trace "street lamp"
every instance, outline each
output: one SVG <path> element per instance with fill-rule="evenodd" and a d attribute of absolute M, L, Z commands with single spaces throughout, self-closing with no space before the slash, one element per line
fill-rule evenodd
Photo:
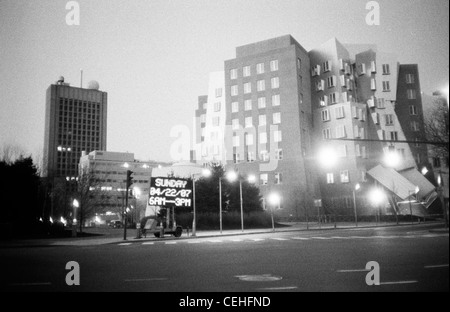
<path fill-rule="evenodd" d="M 378 207 L 378 215 L 377 222 L 378 224 L 379 213 L 381 204 L 382 204 L 385 199 L 385 194 L 382 190 L 378 188 L 375 188 L 370 191 L 369 196 L 370 201 L 372 202 L 375 207 Z"/>
<path fill-rule="evenodd" d="M 355 186 L 355 188 L 353 190 L 354 209 L 355 221 L 355 226 L 358 227 L 357 211 L 356 200 L 356 190 L 357 192 L 360 188 L 361 187 L 359 183 L 358 182 Z"/>
<path fill-rule="evenodd" d="M 387 166 L 393 168 L 397 167 L 400 164 L 401 160 L 399 153 L 392 148 L 394 147 L 390 147 L 388 152 L 385 153 L 384 161 Z"/>
<path fill-rule="evenodd" d="M 413 222 L 412 205 L 412 195 L 417 195 L 419 191 L 420 190 L 418 186 L 416 186 L 415 190 L 408 190 L 409 203 L 410 213 L 411 224 L 415 223 Z"/>
<path fill-rule="evenodd" d="M 278 206 L 279 208 L 280 202 L 280 196 L 276 193 L 271 193 L 268 198 L 269 205 L 271 205 L 271 216 L 272 226 L 273 232 L 275 232 L 274 221 L 274 215 L 273 210 L 275 206 Z"/>
<path fill-rule="evenodd" d="M 72 236 L 75 237 L 76 235 L 76 225 L 77 221 L 76 216 L 76 208 L 79 208 L 79 201 L 76 199 L 74 199 L 72 205 L 73 203 L 74 211 L 73 215 L 72 232 Z"/>
<path fill-rule="evenodd" d="M 243 206 L 242 187 L 242 180 L 240 176 L 234 171 L 230 171 L 226 174 L 227 180 L 231 183 L 232 183 L 238 179 L 239 180 L 240 196 L 240 202 L 241 220 L 241 226 L 242 232 L 244 232 L 244 228 L 243 211 Z"/>
<path fill-rule="evenodd" d="M 196 235 L 196 205 L 195 186 L 195 176 L 200 176 L 207 177 L 211 176 L 212 172 L 207 168 L 203 168 L 201 173 L 193 174 L 192 173 L 191 177 L 193 184 L 193 213 L 192 232 L 192 236 L 195 237 Z"/>
<path fill-rule="evenodd" d="M 338 160 L 338 156 L 334 148 L 333 148 L 329 146 L 323 146 L 319 151 L 317 157 L 319 163 L 322 167 L 326 168 L 330 168 L 335 166 Z"/>

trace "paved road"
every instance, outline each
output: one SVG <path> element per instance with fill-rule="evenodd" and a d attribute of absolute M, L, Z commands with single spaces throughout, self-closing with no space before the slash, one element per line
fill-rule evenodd
<path fill-rule="evenodd" d="M 25 248 L 1 248 L 1 289 L 9 291 L 98 291 L 207 292 L 337 291 L 449 291 L 449 233 L 430 233 L 434 225 L 416 226 L 326 231 L 266 233 L 259 234 L 173 240 L 154 240 L 142 242 L 137 241 L 97 246 L 74 247 L 60 246 Z M 366 264 L 370 261 L 377 261 L 380 266 L 381 286 L 368 286 L 366 282 Z M 68 271 L 65 267 L 68 261 L 77 261 L 80 266 L 80 286 L 67 286 L 65 280 Z"/>

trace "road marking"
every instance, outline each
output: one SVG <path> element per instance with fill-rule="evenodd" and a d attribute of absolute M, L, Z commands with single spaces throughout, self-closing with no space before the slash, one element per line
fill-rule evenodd
<path fill-rule="evenodd" d="M 299 240 L 310 240 L 310 238 L 302 237 L 292 237 L 292 239 Z"/>
<path fill-rule="evenodd" d="M 208 240 L 209 242 L 214 243 L 221 243 L 224 241 L 220 240 Z"/>
<path fill-rule="evenodd" d="M 241 242 L 244 240 L 240 239 L 233 239 L 230 241 L 237 242 Z"/>
<path fill-rule="evenodd" d="M 333 239 L 346 239 L 346 237 L 335 236 L 333 236 L 329 238 Z"/>
<path fill-rule="evenodd" d="M 340 273 L 344 273 L 359 272 L 367 272 L 370 270 L 366 269 L 349 269 L 347 270 L 338 270 L 335 272 Z"/>
<path fill-rule="evenodd" d="M 153 242 L 146 242 L 142 243 L 142 245 L 152 245 L 155 243 Z"/>
<path fill-rule="evenodd" d="M 288 240 L 289 239 L 283 238 L 270 238 L 273 240 L 284 241 Z"/>
<path fill-rule="evenodd" d="M 188 241 L 189 244 L 195 244 L 202 243 L 202 241 L 198 241 L 192 240 L 193 241 Z"/>
<path fill-rule="evenodd" d="M 121 246 L 127 246 L 133 244 L 131 243 L 121 243 L 117 245 Z"/>
<path fill-rule="evenodd" d="M 49 282 L 31 282 L 29 283 L 15 283 L 9 285 L 11 286 L 47 286 L 52 284 Z"/>
<path fill-rule="evenodd" d="M 445 264 L 441 265 L 429 265 L 423 267 L 426 269 L 438 268 L 449 267 L 449 264 Z"/>
<path fill-rule="evenodd" d="M 241 281 L 254 282 L 267 282 L 278 281 L 282 279 L 282 277 L 280 276 L 273 276 L 270 274 L 265 274 L 261 275 L 244 275 L 234 276 L 240 279 Z"/>
<path fill-rule="evenodd" d="M 299 288 L 296 286 L 287 286 L 285 287 L 275 287 L 261 288 L 256 289 L 258 290 L 291 290 Z"/>
<path fill-rule="evenodd" d="M 266 239 L 259 238 L 255 238 L 257 239 L 252 239 L 252 241 L 256 242 L 260 241 L 264 241 Z"/>
<path fill-rule="evenodd" d="M 145 279 L 126 279 L 123 281 L 128 282 L 139 282 L 156 281 L 165 281 L 169 279 L 167 278 L 147 278 Z"/>
<path fill-rule="evenodd" d="M 310 237 L 313 239 L 325 240 L 329 240 L 331 238 L 327 237 Z"/>
<path fill-rule="evenodd" d="M 167 245 L 170 245 L 177 244 L 177 242 L 173 241 L 169 241 L 164 243 Z"/>
<path fill-rule="evenodd" d="M 418 283 L 418 281 L 413 280 L 411 281 L 399 281 L 385 282 L 381 282 L 380 285 L 390 285 L 403 284 L 407 284 Z"/>

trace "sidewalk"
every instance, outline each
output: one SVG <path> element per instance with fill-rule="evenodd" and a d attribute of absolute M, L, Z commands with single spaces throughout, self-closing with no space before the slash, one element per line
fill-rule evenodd
<path fill-rule="evenodd" d="M 122 243 L 131 243 L 148 241 L 175 240 L 180 240 L 196 238 L 221 237 L 222 236 L 245 235 L 268 233 L 273 233 L 273 228 L 263 228 L 259 229 L 255 229 L 233 230 L 223 230 L 221 234 L 219 230 L 206 231 L 198 230 L 195 238 L 189 230 L 189 237 L 186 230 L 183 233 L 182 237 L 178 238 L 171 236 L 167 236 L 162 239 L 156 238 L 151 234 L 144 238 L 136 239 L 136 229 L 127 229 L 127 240 L 123 240 L 123 231 L 117 231 L 113 234 L 90 237 L 64 238 L 32 239 L 28 239 L 5 241 L 0 241 L 0 248 L 40 247 L 65 246 L 76 246 L 83 247 Z M 288 232 L 311 231 L 352 229 L 357 230 L 357 229 L 411 225 L 411 223 L 403 222 L 398 225 L 395 222 L 391 223 L 383 223 L 367 222 L 359 223 L 357 228 L 354 223 L 340 223 L 336 224 L 332 223 L 321 224 L 313 223 L 308 224 L 300 222 L 285 222 L 280 224 L 281 227 L 275 227 L 275 232 Z M 433 229 L 428 231 L 435 233 L 448 233 L 450 230 L 443 228 Z M 438 222 L 414 223 L 415 226 L 422 225 L 442 224 L 442 222 Z M 89 228 L 84 231 L 90 233 Z"/>

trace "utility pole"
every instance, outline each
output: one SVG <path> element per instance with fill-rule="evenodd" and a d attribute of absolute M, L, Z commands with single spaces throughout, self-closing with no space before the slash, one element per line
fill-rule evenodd
<path fill-rule="evenodd" d="M 128 208 L 128 197 L 129 189 L 132 183 L 133 183 L 132 178 L 133 171 L 127 170 L 126 175 L 127 173 L 126 186 L 126 190 L 125 205 L 124 220 L 125 218 L 124 225 L 124 240 L 127 240 L 127 213 L 126 209 Z"/>

